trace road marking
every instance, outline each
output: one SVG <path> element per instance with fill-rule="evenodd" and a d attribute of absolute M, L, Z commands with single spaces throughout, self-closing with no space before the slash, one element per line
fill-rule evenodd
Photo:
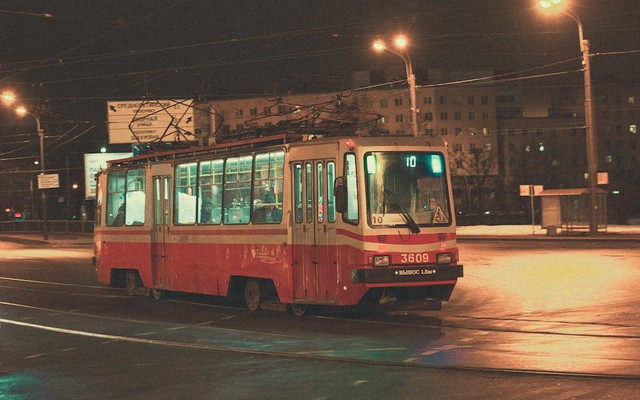
<path fill-rule="evenodd" d="M 155 332 L 146 332 L 142 333 L 139 333 L 134 335 L 134 336 L 138 337 L 145 336 L 149 336 L 154 335 L 157 333 Z"/>
<path fill-rule="evenodd" d="M 28 288 L 24 288 L 8 286 L 0 286 L 0 288 L 4 288 L 8 289 L 25 291 L 36 292 L 51 293 L 55 294 L 70 295 L 90 297 L 105 298 L 124 298 L 130 296 L 122 295 L 111 295 L 89 294 L 81 293 L 73 292 L 75 293 L 61 292 L 57 292 L 49 290 L 36 289 Z"/>
<path fill-rule="evenodd" d="M 51 311 L 78 316 L 103 319 L 107 320 L 138 323 L 143 324 L 168 325 L 174 326 L 176 324 L 171 323 L 148 321 L 104 316 L 80 313 L 71 313 L 64 311 L 15 303 L 0 301 L 0 305 L 12 306 L 13 307 L 24 308 L 43 311 Z M 218 327 L 212 327 L 212 329 L 216 329 L 222 331 L 246 333 L 253 333 L 268 336 L 288 338 L 299 339 L 305 339 L 305 337 L 282 334 L 250 331 Z M 195 326 L 188 325 L 184 328 L 194 327 Z M 130 296 L 122 296 L 126 298 Z M 31 319 L 34 317 L 26 317 Z"/>
<path fill-rule="evenodd" d="M 180 326 L 176 327 L 168 328 L 165 330 L 170 331 L 179 330 L 188 328 L 188 326 L 184 325 L 186 326 Z"/>
<path fill-rule="evenodd" d="M 43 281 L 32 280 L 15 278 L 5 277 L 0 277 L 0 280 L 4 280 L 11 281 L 31 283 L 51 285 L 62 286 L 78 287 L 87 288 L 101 289 L 110 290 L 123 290 L 119 288 L 115 288 L 104 286 L 95 286 L 75 284 L 63 283 L 59 282 Z"/>
<path fill-rule="evenodd" d="M 72 351 L 78 349 L 76 348 L 68 348 L 59 350 L 57 351 L 61 352 L 67 352 Z"/>
<path fill-rule="evenodd" d="M 394 348 L 382 348 L 366 349 L 366 351 L 393 351 L 406 350 L 406 348 L 404 347 L 398 347 Z"/>
<path fill-rule="evenodd" d="M 211 324 L 215 322 L 210 320 L 211 321 L 207 321 L 195 324 L 197 326 L 203 326 Z"/>
<path fill-rule="evenodd" d="M 39 353 L 41 354 L 36 354 L 24 357 L 24 359 L 32 359 L 37 358 L 39 357 L 44 356 L 48 353 Z"/>

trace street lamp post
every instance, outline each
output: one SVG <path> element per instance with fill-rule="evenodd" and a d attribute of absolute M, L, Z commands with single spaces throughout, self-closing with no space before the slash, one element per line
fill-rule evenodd
<path fill-rule="evenodd" d="M 599 205 L 597 199 L 597 156 L 595 127 L 593 111 L 593 101 L 591 80 L 590 59 L 590 41 L 584 38 L 582 23 L 578 15 L 566 8 L 564 0 L 542 0 L 538 3 L 543 10 L 556 10 L 572 18 L 577 23 L 582 58 L 584 81 L 585 101 L 584 105 L 585 113 L 586 147 L 587 152 L 588 176 L 589 212 L 589 228 L 590 235 L 594 236 L 598 234 L 598 212 Z"/>
<path fill-rule="evenodd" d="M 418 137 L 417 117 L 416 96 L 416 82 L 412 64 L 410 57 L 408 53 L 404 54 L 393 50 L 386 46 L 384 42 L 380 40 L 374 41 L 373 48 L 377 51 L 387 51 L 400 57 L 404 61 L 407 79 L 409 87 L 410 97 L 410 113 L 412 133 L 415 137 Z M 400 49 L 404 49 L 407 45 L 407 41 L 405 37 L 400 35 L 395 38 L 394 45 Z"/>
<path fill-rule="evenodd" d="M 21 116 L 28 114 L 34 118 L 36 122 L 37 133 L 39 138 L 40 156 L 40 171 L 41 175 L 45 175 L 44 147 L 44 131 L 41 127 L 41 124 L 39 116 L 36 113 L 29 111 L 25 108 L 21 106 L 16 109 L 17 114 Z M 48 228 L 47 209 L 47 205 L 46 194 L 44 189 L 40 189 L 41 193 L 42 205 L 43 231 L 43 239 L 48 241 Z"/>

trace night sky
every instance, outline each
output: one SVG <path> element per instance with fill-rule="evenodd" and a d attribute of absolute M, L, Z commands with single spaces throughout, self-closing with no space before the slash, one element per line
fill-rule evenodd
<path fill-rule="evenodd" d="M 533 0 L 322 1 L 266 0 L 255 1 L 147 0 L 56 1 L 0 0 L 0 82 L 0 87 L 12 87 L 28 104 L 42 107 L 52 121 L 85 121 L 98 124 L 92 137 L 105 133 L 104 116 L 105 100 L 146 97 L 196 97 L 211 98 L 271 94 L 275 91 L 328 91 L 349 88 L 352 70 L 379 70 L 401 61 L 395 57 L 373 53 L 370 46 L 373 39 L 403 32 L 411 37 L 411 53 L 416 71 L 438 68 L 449 70 L 493 69 L 497 72 L 518 71 L 580 56 L 575 22 L 565 16 L 551 17 L 540 15 Z M 640 0 L 574 0 L 573 7 L 583 20 L 586 37 L 592 41 L 592 52 L 640 50 Z M 612 79 L 621 84 L 640 81 L 640 53 L 594 58 L 595 82 Z M 548 72 L 578 69 L 578 60 L 542 70 Z M 419 83 L 425 83 L 425 74 L 418 73 Z M 578 73 L 571 78 L 580 84 Z"/>

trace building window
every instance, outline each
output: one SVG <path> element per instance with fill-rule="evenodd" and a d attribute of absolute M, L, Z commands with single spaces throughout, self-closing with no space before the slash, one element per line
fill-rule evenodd
<path fill-rule="evenodd" d="M 481 103 L 484 105 L 488 105 L 489 101 L 489 100 L 488 96 L 482 96 L 481 99 Z"/>
<path fill-rule="evenodd" d="M 621 125 L 617 125 L 616 128 L 616 133 L 620 135 L 621 134 L 623 133 L 623 129 Z"/>
<path fill-rule="evenodd" d="M 605 162 L 609 164 L 610 163 L 612 163 L 613 159 L 614 158 L 610 155 L 606 155 L 608 156 L 605 156 Z"/>
<path fill-rule="evenodd" d="M 629 113 L 629 119 L 635 119 L 636 113 L 635 115 L 635 110 L 630 110 Z"/>
<path fill-rule="evenodd" d="M 474 96 L 469 96 L 468 99 L 468 103 L 469 105 L 473 105 L 475 104 L 475 100 Z"/>
<path fill-rule="evenodd" d="M 515 151 L 515 144 L 513 143 L 509 143 L 508 146 L 509 150 L 511 151 Z"/>
<path fill-rule="evenodd" d="M 629 96 L 628 98 L 628 102 L 629 104 L 633 104 L 635 103 L 635 99 L 634 96 Z"/>
<path fill-rule="evenodd" d="M 442 112 L 440 115 L 440 119 L 443 120 L 447 120 L 448 118 L 448 116 L 446 112 Z"/>
<path fill-rule="evenodd" d="M 633 134 L 637 133 L 637 125 L 633 124 L 632 124 L 630 125 L 629 126 L 629 132 L 631 133 L 635 133 Z"/>
<path fill-rule="evenodd" d="M 432 112 L 426 112 L 424 115 L 424 120 L 426 121 L 430 121 L 433 119 L 433 115 Z"/>
<path fill-rule="evenodd" d="M 446 96 L 440 96 L 439 99 L 439 104 L 446 104 Z"/>
<path fill-rule="evenodd" d="M 462 119 L 461 114 L 461 112 L 455 112 L 454 115 L 454 119 L 456 120 L 460 120 Z"/>
<path fill-rule="evenodd" d="M 474 120 L 475 118 L 475 113 L 471 112 L 470 112 L 468 116 L 469 118 L 469 120 Z"/>
<path fill-rule="evenodd" d="M 474 143 L 470 143 L 469 147 L 470 151 L 472 151 L 476 150 L 476 144 Z"/>
<path fill-rule="evenodd" d="M 455 135 L 457 136 L 461 134 L 462 132 L 462 128 L 460 127 L 456 127 L 455 130 Z"/>
<path fill-rule="evenodd" d="M 401 98 L 396 98 L 394 101 L 396 107 L 398 106 L 402 106 L 403 104 L 403 99 Z"/>
<path fill-rule="evenodd" d="M 489 114 L 487 112 L 483 112 L 482 115 L 482 119 L 485 120 L 489 119 Z"/>
<path fill-rule="evenodd" d="M 456 152 L 461 152 L 462 150 L 462 144 L 458 143 L 454 143 L 453 146 L 453 151 Z"/>
<path fill-rule="evenodd" d="M 491 143 L 485 143 L 484 146 L 484 151 L 486 152 L 490 152 L 492 148 Z"/>
<path fill-rule="evenodd" d="M 255 107 L 250 109 L 250 115 L 253 116 L 257 116 L 258 112 L 257 107 L 256 109 Z"/>
<path fill-rule="evenodd" d="M 423 103 L 426 104 L 432 104 L 432 99 L 429 95 L 428 97 L 424 97 L 423 99 Z"/>
<path fill-rule="evenodd" d="M 427 129 L 425 129 L 425 135 L 428 136 L 432 137 L 433 135 L 433 129 L 429 128 Z"/>
<path fill-rule="evenodd" d="M 615 118 L 618 120 L 622 119 L 622 111 L 617 110 L 615 114 Z"/>
<path fill-rule="evenodd" d="M 469 128 L 468 131 L 470 136 L 474 136 L 475 134 L 475 129 L 473 128 Z"/>
<path fill-rule="evenodd" d="M 441 128 L 441 136 L 447 136 L 448 134 L 448 129 L 446 128 Z"/>
<path fill-rule="evenodd" d="M 380 108 L 387 108 L 388 106 L 388 100 L 386 99 L 381 99 L 380 102 Z"/>
<path fill-rule="evenodd" d="M 622 102 L 622 100 L 621 95 L 616 95 L 615 98 L 615 103 L 618 104 Z"/>
<path fill-rule="evenodd" d="M 403 122 L 403 114 L 397 114 L 395 117 L 396 122 Z"/>
<path fill-rule="evenodd" d="M 456 165 L 456 168 L 461 169 L 463 166 L 462 160 L 457 160 L 455 161 Z"/>

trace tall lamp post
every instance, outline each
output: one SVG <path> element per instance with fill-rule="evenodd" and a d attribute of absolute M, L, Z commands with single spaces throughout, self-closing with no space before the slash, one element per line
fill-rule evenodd
<path fill-rule="evenodd" d="M 44 150 L 44 132 L 41 126 L 40 119 L 37 113 L 27 110 L 24 106 L 20 106 L 16 108 L 16 113 L 21 116 L 30 115 L 35 119 L 36 123 L 37 133 L 39 138 L 40 154 L 40 165 L 41 175 L 45 175 Z M 40 189 L 41 193 L 42 205 L 43 229 L 43 239 L 48 241 L 48 231 L 47 208 L 46 194 L 44 189 Z"/>
<path fill-rule="evenodd" d="M 598 223 L 599 207 L 597 199 L 597 157 L 595 133 L 595 127 L 593 111 L 593 102 L 590 65 L 590 41 L 584 38 L 582 22 L 577 14 L 567 8 L 565 0 L 540 0 L 539 7 L 546 11 L 551 11 L 560 12 L 570 17 L 577 23 L 584 75 L 584 80 L 585 102 L 584 104 L 585 112 L 586 143 L 588 172 L 589 214 L 589 228 L 590 235 L 594 236 L 598 234 Z"/>
<path fill-rule="evenodd" d="M 410 113 L 412 132 L 415 137 L 418 137 L 417 117 L 416 98 L 416 83 L 411 60 L 408 52 L 402 53 L 394 50 L 386 46 L 386 44 L 381 40 L 376 40 L 373 44 L 373 49 L 379 52 L 387 51 L 400 57 L 404 61 L 410 94 Z M 394 42 L 395 47 L 400 50 L 404 50 L 408 44 L 407 40 L 405 36 L 400 35 L 395 37 Z"/>

